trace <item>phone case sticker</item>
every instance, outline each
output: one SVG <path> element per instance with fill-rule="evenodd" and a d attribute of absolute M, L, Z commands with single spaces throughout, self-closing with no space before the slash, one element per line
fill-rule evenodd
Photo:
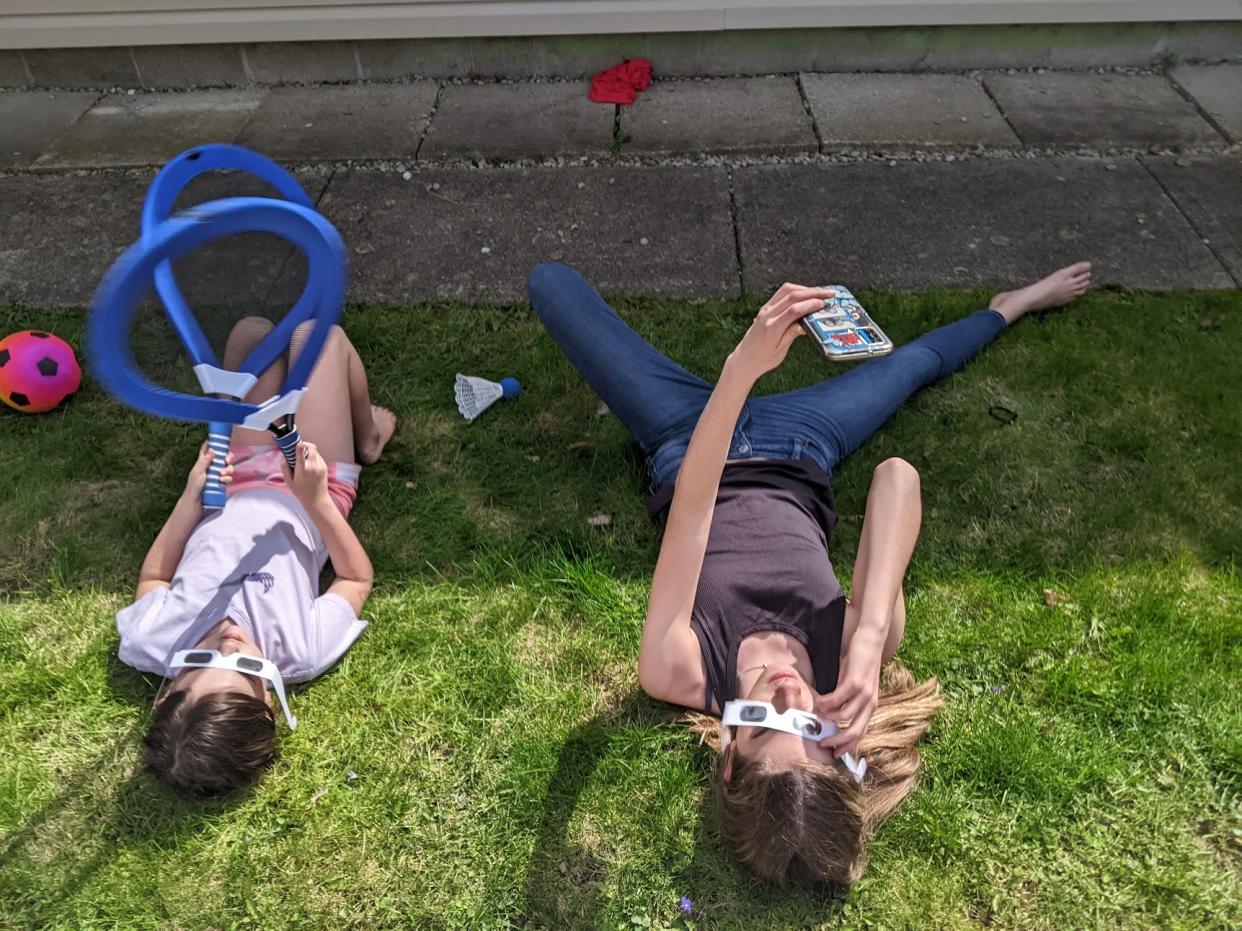
<path fill-rule="evenodd" d="M 821 309 L 804 318 L 804 324 L 810 334 L 816 339 L 825 355 L 832 359 L 843 361 L 889 354 L 893 349 L 892 344 L 849 290 L 839 285 L 826 285 L 835 292 L 834 297 L 826 301 Z"/>
<path fill-rule="evenodd" d="M 857 331 L 850 329 L 838 329 L 829 331 L 826 334 L 828 343 L 832 346 L 847 349 L 858 347 L 863 342 Z"/>
<path fill-rule="evenodd" d="M 827 318 L 817 314 L 810 317 L 809 322 L 818 337 L 822 340 L 827 340 L 831 329 L 834 324 Z"/>

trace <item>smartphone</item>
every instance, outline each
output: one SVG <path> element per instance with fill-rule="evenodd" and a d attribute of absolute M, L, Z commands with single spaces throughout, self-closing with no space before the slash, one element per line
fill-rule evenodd
<path fill-rule="evenodd" d="M 836 291 L 835 296 L 827 301 L 822 309 L 806 316 L 801 321 L 804 328 L 825 357 L 830 361 L 854 361 L 890 355 L 894 348 L 892 341 L 887 337 L 848 289 L 840 285 L 825 285 L 826 289 Z"/>

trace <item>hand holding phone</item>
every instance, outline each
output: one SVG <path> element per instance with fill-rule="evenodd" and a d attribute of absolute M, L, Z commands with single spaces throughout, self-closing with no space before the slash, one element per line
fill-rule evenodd
<path fill-rule="evenodd" d="M 835 291 L 835 296 L 826 301 L 823 308 L 802 318 L 801 324 L 824 356 L 830 361 L 857 361 L 889 355 L 895 347 L 848 289 L 840 285 L 826 285 L 827 290 Z"/>

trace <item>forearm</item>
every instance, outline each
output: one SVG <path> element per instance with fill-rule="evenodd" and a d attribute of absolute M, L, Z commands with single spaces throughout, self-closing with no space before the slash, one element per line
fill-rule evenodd
<path fill-rule="evenodd" d="M 887 639 L 897 603 L 902 591 L 902 583 L 916 544 L 921 524 L 921 504 L 918 474 L 911 466 L 899 460 L 891 460 L 880 467 L 870 489 L 859 550 L 867 554 L 861 577 L 855 579 L 854 589 L 859 621 L 857 634 L 884 644 Z"/>
<path fill-rule="evenodd" d="M 708 538 L 720 479 L 727 457 L 736 421 L 753 382 L 741 377 L 727 364 L 695 427 L 677 479 L 660 553 L 653 576 L 644 640 L 660 639 L 669 626 L 681 618 L 688 619 Z"/>
<path fill-rule="evenodd" d="M 308 512 L 323 539 L 337 577 L 369 586 L 373 580 L 373 568 L 369 557 L 349 524 L 326 495 L 307 507 Z"/>
<path fill-rule="evenodd" d="M 716 385 L 694 429 L 677 479 L 669 516 L 669 525 L 677 515 L 700 515 L 707 511 L 708 523 L 714 506 L 722 472 L 727 460 L 737 420 L 755 381 L 741 372 L 727 360 Z"/>
<path fill-rule="evenodd" d="M 202 519 L 203 511 L 201 504 L 195 497 L 183 494 L 166 520 L 143 561 L 139 575 L 139 585 L 151 581 L 169 582 L 173 577 L 184 551 L 185 545 L 194 529 Z"/>

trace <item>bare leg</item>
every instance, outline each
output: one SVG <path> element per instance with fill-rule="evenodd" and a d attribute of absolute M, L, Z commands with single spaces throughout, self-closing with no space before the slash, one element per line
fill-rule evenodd
<path fill-rule="evenodd" d="M 236 322 L 228 337 L 223 362 L 224 368 L 236 371 L 248 355 L 275 326 L 273 322 L 264 317 L 248 316 Z M 264 371 L 257 382 L 243 400 L 257 404 L 267 400 L 278 393 L 285 377 L 287 369 L 285 360 L 281 357 Z M 233 429 L 232 442 L 245 445 L 273 445 L 273 436 L 266 430 L 254 430 L 238 426 Z"/>
<path fill-rule="evenodd" d="M 1092 263 L 1083 261 L 1060 269 L 1032 284 L 1015 291 L 1001 292 L 993 296 L 988 306 L 1003 316 L 1010 326 L 1027 312 L 1061 306 L 1081 296 L 1090 287 Z"/>
<path fill-rule="evenodd" d="M 390 411 L 370 404 L 365 370 L 357 352 L 340 327 L 333 327 L 307 383 L 307 390 L 296 416 L 298 427 L 304 437 L 319 446 L 321 453 L 327 461 L 374 463 L 395 431 L 396 418 Z M 296 330 L 290 345 L 290 361 L 295 360 L 309 338 L 310 324 L 304 324 Z"/>

